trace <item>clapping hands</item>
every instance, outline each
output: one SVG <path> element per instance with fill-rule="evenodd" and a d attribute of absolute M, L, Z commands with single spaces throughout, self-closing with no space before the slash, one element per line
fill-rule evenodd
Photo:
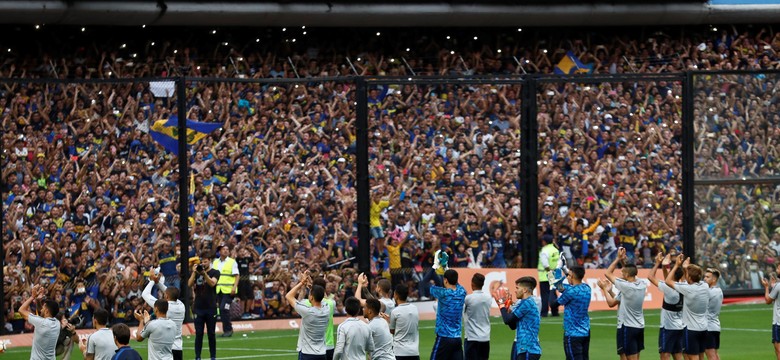
<path fill-rule="evenodd" d="M 626 249 L 622 247 L 621 247 L 618 250 L 617 259 L 621 262 L 625 262 L 626 258 L 627 260 Z"/>
<path fill-rule="evenodd" d="M 149 313 L 145 309 L 142 313 L 141 310 L 135 310 L 134 315 L 134 316 L 138 321 L 149 322 L 151 318 Z"/>
<path fill-rule="evenodd" d="M 765 278 L 761 278 L 761 283 L 764 288 L 768 288 L 773 287 L 776 285 L 776 280 L 773 276 L 770 281 Z"/>
<path fill-rule="evenodd" d="M 612 283 L 609 281 L 605 279 L 599 279 L 598 281 L 598 285 L 604 292 L 608 292 L 611 291 L 612 287 Z"/>

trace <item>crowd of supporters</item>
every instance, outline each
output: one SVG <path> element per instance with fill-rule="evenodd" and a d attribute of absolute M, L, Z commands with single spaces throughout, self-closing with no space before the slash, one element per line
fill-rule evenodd
<path fill-rule="evenodd" d="M 344 80 L 246 83 L 211 81 L 187 82 L 187 119 L 224 125 L 190 147 L 192 256 L 212 252 L 221 244 L 229 244 L 250 287 L 238 295 L 242 301 L 252 301 L 254 317 L 274 318 L 294 315 L 282 296 L 303 269 L 326 276 L 339 305 L 355 288 L 354 251 L 357 245 L 355 86 L 346 76 L 501 75 L 548 73 L 569 50 L 595 74 L 672 73 L 684 70 L 777 70 L 780 35 L 757 27 L 742 33 L 732 28 L 726 31 L 690 31 L 679 37 L 661 32 L 615 36 L 602 32 L 585 35 L 490 35 L 449 35 L 443 30 L 399 35 L 394 43 L 384 39 L 392 34 L 355 36 L 364 47 L 333 42 L 331 35 L 303 35 L 301 29 L 270 30 L 261 38 L 234 34 L 229 42 L 210 32 L 203 41 L 163 41 L 150 32 L 118 44 L 94 33 L 93 43 L 68 37 L 70 51 L 9 48 L 0 71 L 4 78 L 114 79 L 180 75 L 261 79 L 334 76 Z M 33 284 L 46 284 L 50 296 L 88 327 L 95 307 L 111 309 L 114 322 L 133 322 L 132 310 L 144 306 L 140 296 L 149 272 L 158 268 L 172 285 L 178 284 L 178 159 L 150 136 L 155 122 L 176 113 L 179 100 L 149 81 L 105 83 L 8 82 L 0 88 L 3 135 L 2 182 L 6 318 L 11 332 L 26 328 L 15 312 Z M 399 80 L 397 85 L 373 86 L 368 94 L 372 256 L 372 273 L 411 285 L 411 298 L 427 299 L 433 253 L 440 249 L 450 253 L 450 267 L 519 267 L 522 263 L 520 220 L 520 85 L 496 82 L 490 85 L 426 84 Z M 681 250 L 682 83 L 678 81 L 617 81 L 598 84 L 546 83 L 538 89 L 540 238 L 556 240 L 568 259 L 590 268 L 606 268 L 620 245 L 640 264 L 650 266 L 657 251 Z M 776 176 L 780 89 L 776 73 L 741 75 L 697 75 L 695 79 L 696 177 L 702 179 Z M 701 263 L 723 268 L 724 288 L 757 288 L 780 252 L 780 209 L 776 206 L 779 187 L 723 185 L 697 188 L 697 254 Z M 237 302 L 232 310 L 241 317 L 243 307 Z"/>

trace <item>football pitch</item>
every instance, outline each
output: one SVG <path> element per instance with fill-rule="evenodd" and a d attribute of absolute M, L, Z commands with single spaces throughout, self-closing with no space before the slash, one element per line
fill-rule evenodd
<path fill-rule="evenodd" d="M 769 359 L 774 357 L 771 341 L 771 306 L 760 305 L 729 305 L 723 307 L 721 317 L 721 343 L 720 356 L 725 359 Z M 297 337 L 297 330 L 280 330 L 278 331 L 259 331 L 244 333 L 237 332 L 230 338 L 217 338 L 218 359 L 297 359 L 296 347 Z M 591 334 L 590 359 L 617 359 L 615 338 L 616 320 L 616 311 L 591 312 Z M 543 359 L 564 359 L 562 333 L 562 317 L 553 317 L 542 319 L 540 334 Z M 515 334 L 497 318 L 493 318 L 490 359 L 509 360 L 510 348 Z M 642 358 L 657 358 L 657 342 L 659 318 L 659 310 L 647 310 L 645 314 L 646 323 L 645 338 L 645 349 L 642 353 Z M 434 342 L 434 321 L 420 321 L 420 351 L 421 359 L 428 359 Z M 30 348 L 9 348 L 1 358 L 12 360 L 29 360 Z M 194 359 L 194 336 L 184 339 L 184 359 Z M 147 344 L 132 341 L 131 344 L 146 360 Z M 71 359 L 82 359 L 80 352 L 76 348 Z M 204 338 L 204 355 L 208 356 L 208 347 Z"/>

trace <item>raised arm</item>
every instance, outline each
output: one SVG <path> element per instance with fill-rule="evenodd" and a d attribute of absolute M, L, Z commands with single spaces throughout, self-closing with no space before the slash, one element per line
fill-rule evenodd
<path fill-rule="evenodd" d="M 512 330 L 516 330 L 518 318 L 514 314 L 511 310 L 511 296 L 507 298 L 500 296 L 498 291 L 494 291 L 492 295 L 494 299 L 498 305 L 501 313 L 503 322 Z M 509 294 L 503 295 L 505 296 Z"/>
<path fill-rule="evenodd" d="M 365 305 L 366 302 L 363 296 L 363 292 L 364 290 L 366 295 L 365 297 L 366 299 L 375 298 L 368 290 L 369 280 L 368 282 L 367 276 L 362 272 L 358 277 L 358 284 L 355 292 L 355 296 L 361 303 L 361 305 Z"/>
<path fill-rule="evenodd" d="M 626 252 L 625 248 L 619 248 L 618 250 L 618 254 L 614 261 L 610 264 L 605 275 L 606 277 L 609 281 L 610 282 L 614 284 L 616 279 L 616 278 L 613 273 L 616 268 L 618 263 L 625 260 L 626 258 Z"/>
<path fill-rule="evenodd" d="M 29 321 L 30 310 L 30 306 L 33 301 L 38 298 L 43 296 L 45 291 L 40 285 L 35 285 L 31 291 L 31 296 L 26 299 L 25 300 L 20 307 L 18 311 L 25 321 Z"/>
<path fill-rule="evenodd" d="M 311 281 L 311 280 L 307 271 L 299 282 L 286 293 L 285 298 L 292 307 L 296 302 L 298 292 Z"/>
<path fill-rule="evenodd" d="M 142 297 L 149 306 L 154 307 L 154 303 L 158 300 L 156 297 L 152 295 L 152 290 L 159 276 L 159 274 L 156 278 L 154 274 L 150 274 L 150 279 L 148 283 L 142 292 Z"/>
<path fill-rule="evenodd" d="M 616 298 L 612 290 L 612 283 L 609 281 L 599 280 L 598 285 L 602 290 L 606 298 L 607 303 L 609 307 L 613 307 L 617 306 L 620 302 Z"/>
<path fill-rule="evenodd" d="M 680 267 L 684 260 L 684 256 L 682 253 L 678 255 L 677 260 L 674 265 L 665 279 L 665 282 L 667 286 L 674 289 L 675 287 L 674 274 L 676 271 L 678 267 Z"/>
<path fill-rule="evenodd" d="M 773 289 L 776 285 L 773 280 L 772 282 L 771 282 L 764 278 L 763 279 L 762 277 L 761 282 L 765 289 L 765 303 L 769 305 L 771 305 L 775 300 L 776 299 L 772 297 L 771 289 Z"/>
<path fill-rule="evenodd" d="M 148 311 L 144 310 L 142 314 L 140 310 L 136 310 L 134 313 L 135 318 L 139 321 L 138 330 L 136 334 L 136 340 L 141 343 L 144 339 L 143 333 L 144 333 L 145 324 L 150 321 L 150 316 Z"/>
<path fill-rule="evenodd" d="M 654 285 L 657 287 L 659 286 L 659 282 L 658 279 L 656 279 L 655 275 L 663 259 L 663 255 L 660 251 L 656 257 L 654 265 L 650 272 L 648 276 L 648 280 Z"/>

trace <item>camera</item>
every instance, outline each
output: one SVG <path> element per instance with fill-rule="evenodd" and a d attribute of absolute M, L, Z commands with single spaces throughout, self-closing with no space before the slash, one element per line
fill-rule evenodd
<path fill-rule="evenodd" d="M 199 272 L 203 272 L 204 270 L 204 269 L 203 265 L 200 265 L 200 264 L 196 266 L 196 271 Z"/>

